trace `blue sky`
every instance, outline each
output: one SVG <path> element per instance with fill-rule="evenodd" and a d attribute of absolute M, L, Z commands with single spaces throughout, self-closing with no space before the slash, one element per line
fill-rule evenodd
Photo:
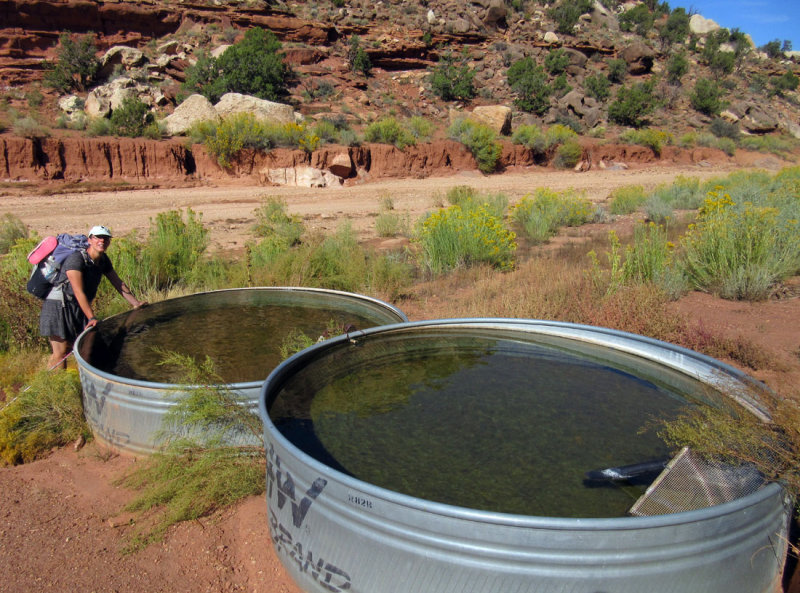
<path fill-rule="evenodd" d="M 761 46 L 774 39 L 791 40 L 794 50 L 800 50 L 800 0 L 674 0 L 669 2 L 671 9 L 679 6 L 713 20 L 721 26 L 729 29 L 738 28 L 743 32 L 751 35 L 756 46 Z"/>

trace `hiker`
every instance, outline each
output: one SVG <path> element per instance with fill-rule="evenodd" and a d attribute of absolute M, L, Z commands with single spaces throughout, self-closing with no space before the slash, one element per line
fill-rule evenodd
<path fill-rule="evenodd" d="M 96 326 L 97 320 L 91 305 L 104 274 L 114 287 L 130 304 L 135 309 L 147 304 L 138 300 L 116 273 L 106 252 L 113 236 L 107 227 L 99 225 L 91 228 L 88 235 L 88 247 L 85 251 L 77 249 L 64 260 L 53 288 L 44 301 L 40 317 L 40 334 L 49 338 L 52 351 L 47 368 L 66 367 L 66 360 L 78 335 L 86 328 Z"/>

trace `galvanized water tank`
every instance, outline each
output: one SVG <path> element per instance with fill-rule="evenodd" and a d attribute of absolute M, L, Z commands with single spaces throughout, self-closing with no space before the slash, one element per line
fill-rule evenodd
<path fill-rule="evenodd" d="M 109 360 L 119 355 L 126 336 L 140 333 L 179 316 L 189 307 L 211 310 L 215 308 L 242 306 L 270 308 L 277 311 L 289 309 L 301 317 L 318 311 L 333 312 L 343 320 L 358 319 L 363 328 L 407 321 L 406 316 L 393 306 L 373 298 L 345 292 L 321 289 L 288 287 L 264 287 L 205 292 L 154 303 L 145 308 L 120 314 L 101 321 L 95 329 L 85 332 L 77 339 L 74 350 L 83 389 L 83 402 L 86 419 L 97 439 L 116 449 L 136 454 L 150 454 L 159 448 L 159 442 L 155 435 L 162 427 L 162 421 L 166 413 L 173 405 L 179 386 L 172 382 L 154 381 L 141 376 L 146 370 L 138 369 L 133 378 L 108 371 Z M 241 344 L 240 326 L 235 323 L 215 330 L 211 336 L 205 327 L 197 327 L 195 341 L 201 346 L 211 340 L 226 344 L 236 344 L 245 351 L 272 351 L 277 365 L 279 348 L 283 339 L 302 319 L 289 319 L 270 335 L 260 334 L 253 343 Z M 263 380 L 269 369 L 259 369 L 255 376 L 229 383 L 228 388 L 242 396 L 255 412 Z"/>
<path fill-rule="evenodd" d="M 368 330 L 315 345 L 283 362 L 267 377 L 259 403 L 267 452 L 267 499 L 269 528 L 277 554 L 298 584 L 307 592 L 418 593 L 512 592 L 561 593 L 768 593 L 778 586 L 786 550 L 786 532 L 792 504 L 779 484 L 773 483 L 737 500 L 697 510 L 649 517 L 577 518 L 516 515 L 442 504 L 376 486 L 338 470 L 304 452 L 283 435 L 270 418 L 270 409 L 285 387 L 314 364 L 336 353 L 340 374 L 348 374 L 347 350 L 368 352 L 371 345 L 407 333 L 420 336 L 461 331 L 503 335 L 503 339 L 555 341 L 581 352 L 591 347 L 594 356 L 612 361 L 620 357 L 641 361 L 649 380 L 672 382 L 678 389 L 683 381 L 697 381 L 734 394 L 738 404 L 763 417 L 758 400 L 749 396 L 756 383 L 739 371 L 706 356 L 662 342 L 617 331 L 558 322 L 479 319 L 453 320 L 401 324 Z M 301 398 L 314 398 L 313 388 L 298 391 Z M 370 447 L 370 442 L 355 442 L 353 446 Z M 369 368 L 363 354 L 360 369 Z M 663 367 L 664 377 L 655 377 Z"/>

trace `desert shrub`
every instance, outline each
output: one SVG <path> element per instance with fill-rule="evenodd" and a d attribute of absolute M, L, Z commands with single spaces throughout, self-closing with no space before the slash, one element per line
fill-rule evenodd
<path fill-rule="evenodd" d="M 694 287 L 730 299 L 762 300 L 768 297 L 773 283 L 800 270 L 800 235 L 796 218 L 787 218 L 782 210 L 763 198 L 755 202 L 731 199 L 730 193 L 709 192 L 697 221 L 684 236 L 685 268 L 689 279 Z M 790 209 L 790 217 L 797 213 Z"/>
<path fill-rule="evenodd" d="M 275 196 L 262 197 L 260 206 L 254 212 L 256 222 L 253 228 L 253 232 L 257 237 L 274 239 L 287 248 L 299 243 L 304 231 L 304 226 L 302 221 L 297 215 L 288 215 L 286 202 Z"/>
<path fill-rule="evenodd" d="M 139 137 L 144 135 L 145 130 L 149 124 L 153 123 L 153 117 L 148 106 L 140 100 L 138 96 L 128 95 L 123 101 L 120 107 L 113 111 L 110 120 L 111 127 L 114 133 L 121 136 L 130 137 Z"/>
<path fill-rule="evenodd" d="M 407 146 L 416 144 L 416 137 L 410 132 L 394 117 L 389 116 L 381 119 L 368 125 L 364 132 L 364 137 L 367 142 L 374 142 L 394 145 L 401 149 Z"/>
<path fill-rule="evenodd" d="M 321 143 L 334 143 L 338 142 L 339 136 L 339 130 L 334 122 L 329 119 L 324 118 L 315 122 L 312 127 L 313 133 L 319 138 Z"/>
<path fill-rule="evenodd" d="M 440 57 L 438 64 L 432 71 L 430 81 L 434 93 L 443 100 L 447 101 L 458 100 L 468 100 L 474 97 L 476 93 L 473 81 L 475 74 L 473 69 L 469 67 L 467 55 L 463 55 L 459 58 L 454 57 L 451 52 L 447 52 Z"/>
<path fill-rule="evenodd" d="M 714 75 L 718 79 L 733 72 L 735 65 L 735 55 L 729 52 L 717 51 L 711 58 L 708 65 Z"/>
<path fill-rule="evenodd" d="M 575 26 L 582 14 L 592 11 L 592 0 L 562 0 L 548 10 L 548 15 L 556 24 L 556 29 L 559 33 L 568 34 L 572 34 Z"/>
<path fill-rule="evenodd" d="M 591 201 L 577 195 L 572 191 L 558 192 L 544 188 L 538 188 L 533 195 L 525 195 L 512 210 L 511 216 L 514 221 L 521 226 L 528 238 L 535 243 L 541 243 L 546 241 L 557 233 L 558 229 L 563 226 L 579 226 L 589 221 L 593 211 Z"/>
<path fill-rule="evenodd" d="M 485 173 L 490 173 L 495 170 L 502 148 L 496 138 L 496 134 L 492 128 L 468 119 L 462 119 L 453 123 L 448 130 L 448 136 L 452 139 L 460 142 L 466 146 L 477 162 L 480 170 Z"/>
<path fill-rule="evenodd" d="M 611 193 L 610 200 L 609 210 L 612 214 L 619 215 L 624 215 L 633 213 L 643 204 L 647 197 L 642 186 L 625 186 L 618 188 Z"/>
<path fill-rule="evenodd" d="M 21 219 L 15 215 L 10 213 L 5 213 L 0 220 L 0 255 L 7 254 L 15 243 L 21 239 L 26 239 L 28 236 L 28 229 Z"/>
<path fill-rule="evenodd" d="M 239 113 L 222 120 L 218 123 L 204 122 L 195 125 L 189 132 L 190 137 L 195 141 L 203 143 L 210 154 L 215 157 L 220 165 L 225 168 L 231 167 L 243 149 L 249 148 L 258 149 L 265 149 L 271 147 L 271 138 L 275 137 L 264 123 L 249 113 Z"/>
<path fill-rule="evenodd" d="M 689 22 L 690 18 L 685 9 L 681 7 L 676 7 L 670 14 L 665 23 L 659 31 L 659 36 L 663 47 L 678 43 L 683 43 L 690 32 Z"/>
<path fill-rule="evenodd" d="M 627 64 L 624 59 L 618 58 L 608 60 L 608 79 L 613 83 L 622 83 L 627 75 Z"/>
<path fill-rule="evenodd" d="M 621 125 L 638 128 L 644 125 L 646 116 L 654 110 L 657 101 L 653 95 L 653 81 L 641 83 L 636 83 L 628 87 L 623 87 L 618 90 L 616 100 L 609 105 L 609 119 Z"/>
<path fill-rule="evenodd" d="M 483 207 L 492 215 L 501 220 L 505 217 L 509 202 L 507 195 L 500 193 L 495 194 L 479 192 L 475 189 L 469 186 L 453 186 L 446 194 L 446 199 L 450 204 L 458 206 L 464 210 L 468 210 Z"/>
<path fill-rule="evenodd" d="M 562 97 L 571 91 L 572 89 L 571 85 L 568 84 L 567 79 L 566 73 L 562 73 L 555 77 L 552 82 L 550 86 L 553 93 L 556 97 Z"/>
<path fill-rule="evenodd" d="M 86 135 L 90 137 L 107 136 L 112 135 L 112 126 L 110 121 L 107 118 L 101 117 L 90 119 L 85 129 Z"/>
<path fill-rule="evenodd" d="M 81 396 L 81 385 L 77 373 L 40 371 L 32 379 L 28 389 L 19 391 L 0 410 L 0 463 L 10 465 L 32 461 L 45 455 L 54 447 L 65 445 L 81 437 L 91 439 L 91 432 L 84 420 Z"/>
<path fill-rule="evenodd" d="M 73 89 L 80 91 L 86 91 L 95 80 L 100 64 L 96 56 L 97 49 L 93 33 L 81 36 L 75 42 L 70 34 L 65 32 L 59 36 L 59 44 L 56 54 L 56 62 L 45 64 L 44 84 L 60 92 L 67 92 Z"/>
<path fill-rule="evenodd" d="M 248 30 L 243 39 L 229 47 L 218 59 L 202 54 L 196 64 L 188 68 L 184 87 L 187 91 L 201 93 L 215 103 L 225 92 L 236 92 L 273 101 L 278 100 L 287 94 L 287 85 L 292 76 L 291 70 L 283 61 L 283 57 L 280 52 L 281 44 L 272 32 L 265 31 L 257 26 Z"/>
<path fill-rule="evenodd" d="M 43 104 L 44 96 L 38 89 L 34 89 L 24 94 L 29 107 L 36 108 L 40 107 Z"/>
<path fill-rule="evenodd" d="M 562 48 L 550 50 L 550 51 L 545 58 L 544 62 L 546 70 L 552 75 L 557 75 L 563 73 L 569 65 L 570 61 L 569 55 Z"/>
<path fill-rule="evenodd" d="M 703 203 L 707 191 L 697 178 L 678 176 L 672 184 L 659 186 L 652 191 L 650 196 L 657 196 L 659 200 L 669 205 L 675 209 L 698 209 Z"/>
<path fill-rule="evenodd" d="M 788 156 L 792 151 L 796 149 L 799 143 L 796 139 L 790 137 L 770 135 L 743 136 L 738 139 L 739 146 L 748 150 L 771 153 Z"/>
<path fill-rule="evenodd" d="M 547 148 L 545 134 L 537 125 L 522 125 L 517 128 L 512 135 L 512 143 L 522 145 L 531 150 L 538 153 L 543 154 Z"/>
<path fill-rule="evenodd" d="M 465 209 L 460 206 L 454 205 L 427 216 L 419 222 L 415 236 L 415 242 L 419 245 L 418 258 L 421 266 L 436 276 L 454 269 L 484 263 L 502 270 L 513 269 L 516 249 L 515 234 L 504 227 L 502 221 L 484 206 L 470 207 Z"/>
<path fill-rule="evenodd" d="M 726 104 L 722 99 L 725 94 L 725 90 L 720 87 L 717 83 L 707 79 L 701 78 L 696 83 L 694 89 L 690 94 L 690 100 L 692 107 L 698 111 L 707 115 L 717 115 L 724 108 Z"/>
<path fill-rule="evenodd" d="M 521 110 L 541 115 L 550 108 L 550 96 L 552 89 L 547 82 L 548 78 L 543 68 L 535 63 L 531 57 L 526 57 L 513 63 L 507 71 L 507 82 L 516 95 L 515 103 Z"/>
<path fill-rule="evenodd" d="M 661 150 L 665 145 L 669 145 L 673 143 L 674 139 L 671 133 L 654 129 L 649 128 L 638 130 L 627 130 L 620 135 L 620 140 L 627 143 L 636 144 L 651 148 L 657 156 L 661 154 Z"/>
<path fill-rule="evenodd" d="M 367 53 L 360 45 L 360 39 L 358 35 L 352 35 L 349 41 L 349 45 L 347 53 L 347 59 L 351 71 L 359 73 L 365 76 L 369 76 L 372 67 L 370 59 Z"/>
<path fill-rule="evenodd" d="M 738 125 L 733 122 L 729 122 L 724 119 L 717 117 L 712 120 L 709 129 L 717 138 L 728 138 L 736 141 L 740 135 Z"/>
<path fill-rule="evenodd" d="M 418 141 L 429 141 L 433 134 L 434 125 L 430 121 L 420 116 L 413 116 L 405 122 L 405 126 L 408 132 Z"/>
<path fill-rule="evenodd" d="M 394 237 L 404 232 L 404 228 L 405 226 L 403 218 L 397 212 L 384 210 L 379 213 L 375 220 L 375 231 L 379 237 Z"/>
<path fill-rule="evenodd" d="M 669 219 L 673 217 L 674 211 L 674 207 L 670 201 L 661 193 L 652 193 L 645 201 L 642 208 L 648 221 L 661 225 L 665 224 Z"/>
<path fill-rule="evenodd" d="M 787 91 L 795 91 L 800 83 L 800 79 L 790 70 L 788 70 L 780 76 L 774 76 L 770 78 L 773 89 L 773 95 L 782 96 Z"/>
<path fill-rule="evenodd" d="M 15 120 L 12 126 L 12 130 L 15 135 L 25 138 L 32 139 L 36 139 L 48 137 L 50 133 L 47 128 L 42 125 L 35 119 L 29 116 L 27 117 L 23 117 Z"/>
<path fill-rule="evenodd" d="M 605 101 L 610 95 L 610 82 L 607 76 L 600 74 L 594 74 L 585 78 L 584 83 L 584 87 L 587 94 L 591 97 L 599 101 Z"/>
<path fill-rule="evenodd" d="M 560 124 L 555 124 L 547 129 L 545 133 L 545 138 L 546 148 L 549 149 L 558 146 L 567 142 L 575 140 L 577 136 L 576 132 L 567 126 Z"/>
<path fill-rule="evenodd" d="M 667 238 L 667 229 L 662 225 L 651 222 L 649 223 L 639 223 L 635 225 L 633 243 L 625 248 L 625 258 L 622 270 L 623 281 L 627 283 L 636 282 L 640 283 L 657 282 L 671 262 L 670 248 L 671 244 Z"/>
<path fill-rule="evenodd" d="M 733 139 L 729 138 L 718 138 L 715 144 L 715 147 L 723 151 L 729 156 L 733 156 L 735 153 L 737 148 L 736 143 Z"/>
<path fill-rule="evenodd" d="M 38 237 L 18 238 L 5 256 L 0 257 L 0 351 L 17 351 L 21 349 L 38 346 L 42 341 L 39 335 L 39 325 L 38 321 L 41 305 L 39 301 L 27 293 L 25 285 L 31 271 L 31 267 L 26 258 L 28 253 L 38 241 Z"/>
<path fill-rule="evenodd" d="M 578 142 L 574 140 L 568 140 L 556 148 L 556 155 L 553 164 L 558 168 L 573 168 L 580 160 L 583 152 L 582 148 Z"/>
<path fill-rule="evenodd" d="M 619 17 L 620 30 L 628 32 L 634 31 L 641 36 L 646 36 L 649 31 L 653 28 L 654 22 L 654 16 L 645 4 L 639 4 L 634 7 L 622 13 Z"/>
<path fill-rule="evenodd" d="M 667 62 L 667 80 L 674 85 L 680 84 L 681 78 L 689 71 L 689 64 L 684 52 L 678 52 L 671 55 Z"/>

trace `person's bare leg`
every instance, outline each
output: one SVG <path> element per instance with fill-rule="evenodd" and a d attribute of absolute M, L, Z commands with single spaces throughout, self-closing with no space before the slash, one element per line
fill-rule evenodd
<path fill-rule="evenodd" d="M 48 361 L 48 369 L 52 369 L 59 366 L 63 369 L 67 368 L 66 358 L 72 347 L 72 343 L 68 342 L 62 338 L 55 336 L 49 337 L 52 353 Z"/>

